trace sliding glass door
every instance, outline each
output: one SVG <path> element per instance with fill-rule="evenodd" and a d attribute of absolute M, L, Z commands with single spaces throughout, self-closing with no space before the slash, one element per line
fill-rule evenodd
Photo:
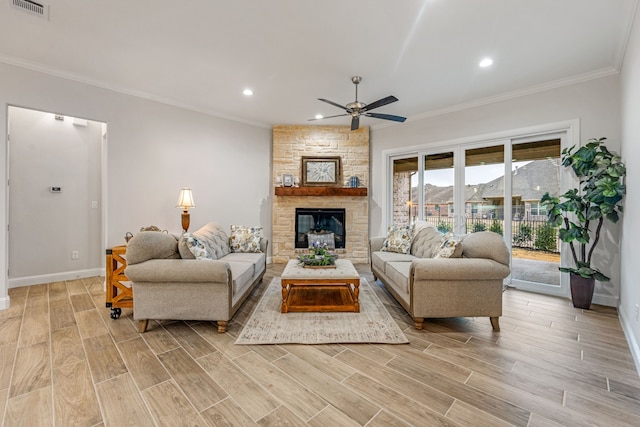
<path fill-rule="evenodd" d="M 520 288 L 554 294 L 562 294 L 560 272 L 558 268 L 560 264 L 560 244 L 557 236 L 558 230 L 547 223 L 547 212 L 540 204 L 540 200 L 547 191 L 553 196 L 560 195 L 561 138 L 552 138 L 544 140 L 530 141 L 514 141 L 512 147 L 513 167 L 511 171 L 511 189 L 513 204 L 511 219 L 512 238 L 512 284 Z"/>
<path fill-rule="evenodd" d="M 505 184 L 504 179 L 505 171 L 504 152 L 505 148 L 504 144 L 465 149 L 464 188 L 464 212 L 465 234 L 481 231 L 492 231 L 504 236 L 505 204 Z"/>
<path fill-rule="evenodd" d="M 553 195 L 560 195 L 560 153 L 566 133 L 526 138 L 497 140 L 492 142 L 466 144 L 392 157 L 390 164 L 393 169 L 391 191 L 392 199 L 390 208 L 392 223 L 409 226 L 417 219 L 428 221 L 444 233 L 452 231 L 458 234 L 468 234 L 481 231 L 491 231 L 502 235 L 511 253 L 512 261 L 512 272 L 509 283 L 520 288 L 547 293 L 560 294 L 564 292 L 559 271 L 561 247 L 557 239 L 557 230 L 547 224 L 545 210 L 540 204 L 541 196 L 547 192 Z"/>
<path fill-rule="evenodd" d="M 441 153 L 424 155 L 423 170 L 422 174 L 423 178 L 422 183 L 423 193 L 422 218 L 437 227 L 441 232 L 445 233 L 454 230 L 454 153 L 450 151 Z"/>

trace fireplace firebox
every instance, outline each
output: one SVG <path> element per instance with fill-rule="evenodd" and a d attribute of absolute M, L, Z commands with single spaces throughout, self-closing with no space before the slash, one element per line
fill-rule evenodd
<path fill-rule="evenodd" d="M 308 233 L 316 233 L 320 234 L 327 233 L 334 233 L 335 245 L 335 249 L 345 248 L 346 237 L 345 222 L 345 209 L 337 208 L 296 208 L 295 223 L 295 248 L 309 248 Z"/>

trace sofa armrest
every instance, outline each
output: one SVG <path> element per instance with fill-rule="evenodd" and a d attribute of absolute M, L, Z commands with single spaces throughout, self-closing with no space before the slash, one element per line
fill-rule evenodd
<path fill-rule="evenodd" d="M 372 253 L 380 250 L 381 249 L 386 238 L 387 237 L 371 237 L 369 243 L 370 253 Z"/>
<path fill-rule="evenodd" d="M 268 247 L 269 240 L 264 237 L 260 239 L 260 246 L 261 252 L 265 253 L 266 255 Z M 266 259 L 266 256 L 265 257 Z"/>
<path fill-rule="evenodd" d="M 163 259 L 153 259 L 133 265 L 128 265 L 125 270 L 125 274 L 131 281 L 150 282 L 209 282 L 230 283 L 230 279 L 231 271 L 228 262 L 217 260 Z"/>
<path fill-rule="evenodd" d="M 503 279 L 509 275 L 510 271 L 508 266 L 491 259 L 479 258 L 420 258 L 412 261 L 410 272 L 413 275 L 414 281 L 445 280 L 451 281 L 458 280 L 488 280 Z"/>

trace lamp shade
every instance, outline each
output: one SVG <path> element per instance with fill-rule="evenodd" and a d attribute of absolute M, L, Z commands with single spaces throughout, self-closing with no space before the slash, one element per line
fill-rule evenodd
<path fill-rule="evenodd" d="M 192 208 L 196 207 L 193 197 L 191 189 L 185 187 L 180 190 L 179 198 L 176 207 L 184 208 L 185 212 L 188 208 Z"/>

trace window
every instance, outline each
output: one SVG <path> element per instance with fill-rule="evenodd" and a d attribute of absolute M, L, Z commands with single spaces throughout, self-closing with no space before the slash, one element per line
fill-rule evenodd
<path fill-rule="evenodd" d="M 541 206 L 539 202 L 531 202 L 530 207 L 530 212 L 532 216 L 539 216 L 537 215 L 546 216 L 547 214 L 547 210 L 542 206 Z"/>

